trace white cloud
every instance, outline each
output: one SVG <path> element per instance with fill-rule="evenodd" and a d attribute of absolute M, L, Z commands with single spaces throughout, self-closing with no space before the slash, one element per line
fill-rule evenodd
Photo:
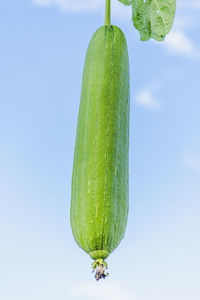
<path fill-rule="evenodd" d="M 93 11 L 98 9 L 99 7 L 104 6 L 105 1 L 99 0 L 48 0 L 32 0 L 34 3 L 43 6 L 52 6 L 56 5 L 58 6 L 65 11 L 72 12 L 89 11 Z M 196 9 L 200 9 L 200 1 L 198 0 L 178 0 L 177 3 L 177 8 Z M 125 11 L 125 9 L 123 9 L 124 5 L 120 3 L 117 4 L 117 0 L 114 1 L 116 2 L 113 2 L 113 8 L 114 10 L 116 6 L 120 7 L 121 4 L 121 9 Z M 128 11 L 128 9 L 126 6 L 126 11 Z"/>
<path fill-rule="evenodd" d="M 156 83 L 152 83 L 152 84 L 148 86 L 143 88 L 137 92 L 135 96 L 135 100 L 136 104 L 144 107 L 150 109 L 156 110 L 160 108 L 160 103 L 158 98 L 156 95 L 157 92 L 160 88 L 161 87 L 159 83 L 157 81 Z"/>
<path fill-rule="evenodd" d="M 188 13 L 188 9 L 192 9 L 192 10 L 200 8 L 200 0 L 177 0 L 177 11 L 174 24 L 172 30 L 169 35 L 166 36 L 165 42 L 160 44 L 164 46 L 170 54 L 175 55 L 179 55 L 190 58 L 200 58 L 200 50 L 191 37 L 185 31 L 189 29 L 193 29 L 197 28 L 197 21 L 192 12 Z"/>
<path fill-rule="evenodd" d="M 189 37 L 187 37 L 185 33 L 181 30 L 174 30 L 167 36 L 165 41 L 163 44 L 171 54 L 176 55 L 181 55 L 194 58 L 200 58 L 200 51 Z"/>
<path fill-rule="evenodd" d="M 183 158 L 183 161 L 184 165 L 196 171 L 200 172 L 200 157 L 197 157 L 191 154 L 185 154 Z"/>
<path fill-rule="evenodd" d="M 59 0 L 31 0 L 36 4 L 42 6 L 57 6 L 61 9 L 66 12 L 89 12 L 98 10 L 102 5 L 102 0 Z"/>
<path fill-rule="evenodd" d="M 103 14 L 104 14 L 105 5 L 105 1 L 99 0 L 31 0 L 37 5 L 46 7 L 49 6 L 56 6 L 58 7 L 65 12 L 70 13 L 76 13 L 99 12 Z M 131 16 L 132 14 L 131 7 L 126 6 L 121 3 L 117 0 L 115 0 L 112 4 L 112 18 L 123 22 L 127 22 L 127 21 L 131 22 Z"/>
<path fill-rule="evenodd" d="M 132 292 L 128 291 L 127 286 L 125 287 L 127 288 L 123 288 L 121 282 L 114 282 L 116 281 L 109 282 L 104 281 L 103 283 L 99 282 L 98 284 L 95 282 L 86 282 L 75 286 L 73 290 L 75 295 L 81 297 L 88 299 L 90 299 L 103 300 L 101 299 L 108 300 L 113 299 L 118 300 L 122 300 L 127 299 L 125 300 L 130 300 L 134 299 L 133 294 Z"/>

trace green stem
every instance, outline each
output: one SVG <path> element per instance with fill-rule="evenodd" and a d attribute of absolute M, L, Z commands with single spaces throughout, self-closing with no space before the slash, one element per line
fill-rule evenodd
<path fill-rule="evenodd" d="M 110 25 L 110 0 L 106 0 L 105 16 L 105 26 Z"/>

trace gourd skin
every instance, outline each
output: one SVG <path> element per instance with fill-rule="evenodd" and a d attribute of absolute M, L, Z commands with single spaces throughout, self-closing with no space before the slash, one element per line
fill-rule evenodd
<path fill-rule="evenodd" d="M 74 237 L 79 246 L 91 256 L 95 260 L 100 258 L 105 259 L 119 244 L 123 237 L 126 228 L 128 213 L 129 183 L 129 176 L 128 172 L 129 162 L 129 123 L 130 101 L 129 72 L 129 64 L 127 48 L 125 37 L 121 30 L 115 26 L 103 26 L 96 31 L 93 36 L 89 45 L 86 56 L 83 78 L 76 139 L 73 170 L 72 181 L 71 208 L 71 226 Z"/>

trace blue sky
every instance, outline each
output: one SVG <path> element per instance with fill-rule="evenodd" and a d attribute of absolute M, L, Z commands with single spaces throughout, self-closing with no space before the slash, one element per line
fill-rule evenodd
<path fill-rule="evenodd" d="M 104 281 L 96 283 L 91 272 L 91 259 L 76 244 L 71 233 L 69 217 L 71 174 L 83 68 L 86 50 L 91 37 L 95 30 L 103 24 L 104 6 L 102 1 L 54 0 L 1 0 L 0 5 L 0 177 L 0 233 L 1 237 L 0 250 L 0 297 L 4 300 L 100 299 L 173 300 L 200 299 L 200 243 L 199 239 L 200 227 L 200 102 L 199 76 L 200 62 L 199 20 L 200 6 L 199 1 L 178 0 L 176 19 L 172 32 L 163 43 L 151 41 L 141 43 L 138 32 L 132 26 L 130 9 L 113 0 L 112 11 L 112 23 L 118 26 L 124 31 L 128 44 L 131 74 L 130 172 L 130 207 L 128 224 L 124 240 L 108 259 L 110 277 Z"/>

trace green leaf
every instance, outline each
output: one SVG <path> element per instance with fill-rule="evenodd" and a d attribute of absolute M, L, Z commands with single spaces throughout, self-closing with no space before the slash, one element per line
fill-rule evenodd
<path fill-rule="evenodd" d="M 132 0 L 119 0 L 120 2 L 128 6 L 132 5 Z"/>
<path fill-rule="evenodd" d="M 118 0 L 126 5 L 132 5 L 132 13 L 133 11 L 132 17 L 135 28 L 139 31 L 141 36 L 141 40 L 144 41 L 148 40 L 152 38 L 158 41 L 163 41 L 165 37 L 170 31 L 172 27 L 174 19 L 176 7 L 176 0 Z"/>

